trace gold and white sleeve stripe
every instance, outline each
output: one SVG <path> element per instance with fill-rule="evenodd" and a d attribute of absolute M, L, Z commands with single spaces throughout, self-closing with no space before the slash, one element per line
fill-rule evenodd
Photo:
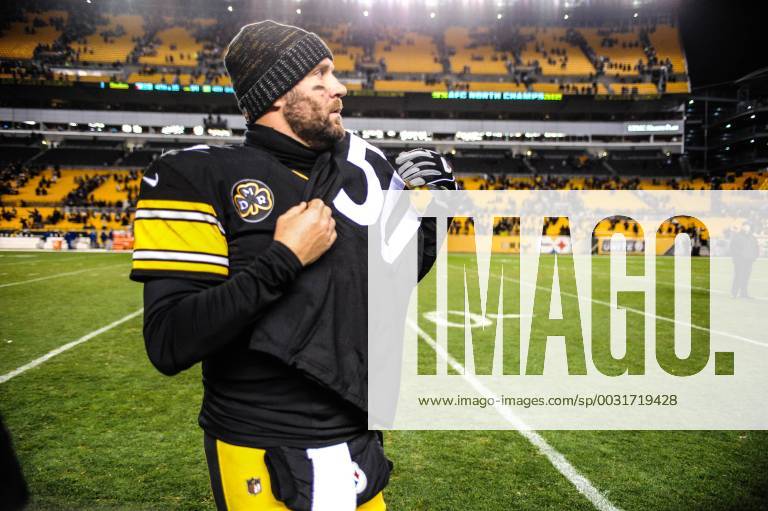
<path fill-rule="evenodd" d="M 228 267 L 228 248 L 224 229 L 217 217 L 214 208 L 206 203 L 166 200 L 141 200 L 137 205 L 134 226 L 133 270 L 200 272 L 227 276 L 229 272 Z"/>

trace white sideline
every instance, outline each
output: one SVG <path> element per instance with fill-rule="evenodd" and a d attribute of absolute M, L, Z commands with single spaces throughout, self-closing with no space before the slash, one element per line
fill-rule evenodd
<path fill-rule="evenodd" d="M 91 332 L 76 340 L 61 346 L 30 362 L 1 376 L 0 377 L 0 384 L 4 383 L 28 370 L 40 365 L 53 357 L 89 340 L 125 322 L 130 320 L 143 313 L 143 307 L 109 324 Z"/>
<path fill-rule="evenodd" d="M 93 267 L 75 271 L 62 273 L 20 281 L 16 281 L 2 284 L 0 284 L 0 288 L 2 288 L 32 283 L 45 280 L 61 277 L 79 274 L 81 273 L 94 271 L 102 269 L 113 268 L 121 266 L 124 267 L 128 267 L 128 263 L 120 263 L 122 264 L 109 265 Z"/>
<path fill-rule="evenodd" d="M 51 258 L 47 260 L 44 258 L 30 256 L 30 258 L 21 261 L 3 262 L 6 260 L 0 259 L 0 267 L 20 265 L 23 264 L 36 264 L 45 261 L 46 264 L 52 263 L 53 264 L 58 264 L 59 262 L 68 261 L 74 260 L 79 258 L 78 254 L 67 257 L 63 257 Z"/>
<path fill-rule="evenodd" d="M 466 373 L 462 365 L 453 358 L 413 321 L 409 319 L 408 324 L 430 347 L 454 369 L 473 387 L 484 396 L 488 398 L 494 398 L 494 409 L 519 433 L 539 450 L 564 477 L 600 511 L 621 511 L 613 504 L 557 450 L 553 447 L 540 435 L 530 428 L 507 407 L 500 404 L 501 399 L 486 387 L 475 377 Z"/>
<path fill-rule="evenodd" d="M 630 307 L 621 307 L 626 311 L 664 321 L 697 330 L 704 331 L 753 344 L 764 348 L 768 348 L 768 344 L 760 341 L 728 332 L 704 327 L 689 322 L 681 321 L 676 319 L 658 315 Z M 550 290 L 544 286 L 524 283 L 518 279 L 504 276 L 503 279 L 512 282 L 516 282 L 529 287 L 544 290 Z M 601 305 L 611 307 L 612 303 L 597 299 L 590 298 L 590 302 Z M 569 297 L 579 299 L 579 295 L 560 290 L 560 294 Z M 463 269 L 463 267 L 455 264 L 449 264 L 449 266 L 455 269 Z"/>

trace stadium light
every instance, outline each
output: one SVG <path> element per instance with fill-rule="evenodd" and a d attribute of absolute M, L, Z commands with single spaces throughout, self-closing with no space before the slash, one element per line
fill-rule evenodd
<path fill-rule="evenodd" d="M 369 15 L 369 11 L 368 10 L 364 10 L 363 12 L 363 16 L 366 17 L 370 16 Z"/>
<path fill-rule="evenodd" d="M 227 9 L 229 12 L 233 12 L 233 6 L 231 5 L 230 4 L 227 8 Z"/>
<path fill-rule="evenodd" d="M 639 15 L 640 14 L 636 12 L 633 14 L 633 18 L 637 18 Z"/>
<path fill-rule="evenodd" d="M 86 0 L 86 3 L 91 4 L 92 2 L 92 0 Z"/>
<path fill-rule="evenodd" d="M 754 143 L 755 141 L 756 140 L 752 139 L 751 138 L 750 143 Z"/>
<path fill-rule="evenodd" d="M 367 139 L 380 139 L 384 138 L 384 134 L 383 130 L 363 130 L 362 134 L 362 138 Z"/>
<path fill-rule="evenodd" d="M 731 128 L 731 124 L 729 123 L 724 127 L 727 129 Z"/>
<path fill-rule="evenodd" d="M 690 99 L 688 103 L 689 105 L 693 105 L 694 104 L 694 100 L 692 99 Z"/>
<path fill-rule="evenodd" d="M 750 117 L 750 119 L 755 119 L 756 115 L 757 114 L 752 114 Z"/>
<path fill-rule="evenodd" d="M 497 20 L 501 20 L 503 18 L 503 14 L 502 13 L 498 13 L 497 16 Z"/>
<path fill-rule="evenodd" d="M 170 126 L 165 126 L 161 129 L 161 133 L 165 135 L 180 135 L 184 134 L 184 126 L 180 125 L 168 125 Z"/>
<path fill-rule="evenodd" d="M 301 9 L 299 8 L 296 9 L 296 14 L 300 15 L 301 13 Z"/>
<path fill-rule="evenodd" d="M 457 140 L 467 142 L 478 142 L 483 140 L 483 134 L 479 132 L 466 132 L 460 131 L 455 134 L 454 138 Z"/>
<path fill-rule="evenodd" d="M 569 19 L 569 15 L 567 14 L 565 14 L 563 18 L 564 20 L 568 20 Z"/>
<path fill-rule="evenodd" d="M 430 18 L 433 19 L 436 17 L 436 13 L 435 12 L 431 12 L 430 14 Z"/>

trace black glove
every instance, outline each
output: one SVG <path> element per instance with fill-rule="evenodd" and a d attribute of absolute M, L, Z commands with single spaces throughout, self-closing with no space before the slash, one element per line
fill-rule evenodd
<path fill-rule="evenodd" d="M 426 149 L 416 149 L 400 153 L 395 162 L 397 166 L 397 172 L 410 189 L 422 186 L 435 190 L 456 190 L 457 186 L 452 168 L 445 158 L 437 152 Z"/>

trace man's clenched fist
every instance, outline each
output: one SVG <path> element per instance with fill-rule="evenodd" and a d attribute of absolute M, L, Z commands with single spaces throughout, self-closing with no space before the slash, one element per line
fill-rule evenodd
<path fill-rule="evenodd" d="M 277 219 L 274 239 L 284 244 L 294 253 L 304 266 L 312 263 L 330 248 L 337 238 L 335 227 L 336 223 L 332 216 L 332 210 L 320 199 L 313 199 L 309 203 L 303 202 L 289 209 Z"/>

